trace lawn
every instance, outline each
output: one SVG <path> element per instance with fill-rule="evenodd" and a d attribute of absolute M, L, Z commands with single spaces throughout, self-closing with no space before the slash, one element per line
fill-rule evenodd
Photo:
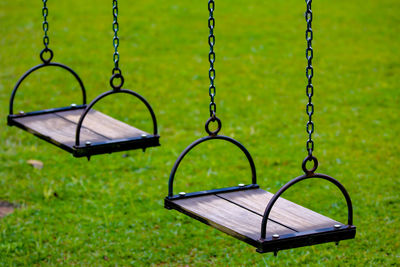
<path fill-rule="evenodd" d="M 0 265 L 66 265 L 105 266 L 109 265 L 224 266 L 292 266 L 298 264 L 334 266 L 398 265 L 400 261 L 400 141 L 399 105 L 400 97 L 400 2 L 396 0 L 366 1 L 313 1 L 314 54 L 315 154 L 320 163 L 318 171 L 333 176 L 345 186 L 352 197 L 357 234 L 354 240 L 325 244 L 279 252 L 277 256 L 256 253 L 254 248 L 175 211 L 163 209 L 169 173 L 180 152 L 193 141 L 205 135 L 204 124 L 208 117 L 208 55 L 207 1 L 120 1 L 119 8 L 121 68 L 125 77 L 125 88 L 137 91 L 151 103 L 159 121 L 161 147 L 92 157 L 89 162 L 84 158 L 78 159 L 15 127 L 6 127 L 8 103 L 12 88 L 20 76 L 31 67 L 40 63 L 39 54 L 42 48 L 41 1 L 6 0 L 0 2 L 0 95 L 2 124 L 0 134 L 0 201 L 8 201 L 20 206 L 14 213 L 0 219 Z M 261 1 L 216 0 L 216 61 L 217 113 L 223 124 L 221 133 L 236 139 L 246 146 L 254 158 L 261 187 L 273 193 L 291 179 L 302 174 L 301 163 L 306 154 L 305 71 L 305 2 L 300 0 Z M 80 75 L 86 86 L 89 100 L 108 89 L 113 62 L 111 1 L 50 1 L 48 2 L 50 47 L 55 52 L 54 61 L 68 65 Z M 250 171 L 243 155 L 235 148 L 223 142 L 213 141 L 199 147 L 183 161 L 176 178 L 176 191 L 191 191 L 230 186 L 250 182 Z M 43 69 L 28 78 L 16 97 L 16 110 L 30 111 L 79 103 L 81 99 L 78 86 L 72 77 L 57 69 Z M 284 197 L 345 223 L 347 214 L 344 199 L 336 188 L 323 181 L 307 181 L 292 188 Z M 140 128 L 151 130 L 150 116 L 138 100 L 118 96 L 105 99 L 98 108 Z M 44 167 L 39 170 L 26 163 L 30 158 L 44 162 Z"/>

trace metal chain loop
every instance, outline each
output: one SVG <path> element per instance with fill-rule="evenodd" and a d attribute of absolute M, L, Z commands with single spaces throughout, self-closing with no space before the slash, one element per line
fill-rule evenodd
<path fill-rule="evenodd" d="M 43 2 L 42 14 L 43 18 L 42 28 L 44 32 L 43 41 L 45 48 L 41 51 L 40 56 L 41 59 L 45 64 L 50 63 L 53 57 L 53 51 L 48 47 L 50 42 L 48 34 L 49 26 L 49 24 L 47 20 L 48 14 L 49 12 L 47 6 L 47 0 L 42 0 Z M 44 58 L 44 54 L 50 53 L 46 60 L 46 58 Z"/>
<path fill-rule="evenodd" d="M 214 29 L 215 25 L 215 20 L 213 16 L 213 13 L 215 8 L 215 4 L 214 0 L 209 0 L 208 3 L 209 17 L 208 21 L 209 33 L 208 42 L 210 47 L 209 58 L 210 67 L 209 71 L 210 87 L 209 85 L 210 106 L 209 104 L 210 117 L 215 117 L 216 115 L 216 106 L 215 99 L 216 91 L 215 82 L 214 84 L 216 74 L 214 69 L 215 57 L 214 47 L 215 43 Z"/>
<path fill-rule="evenodd" d="M 307 24 L 307 28 L 305 33 L 305 37 L 307 42 L 306 55 L 307 62 L 306 73 L 307 80 L 308 80 L 306 88 L 306 94 L 308 98 L 308 102 L 306 106 L 306 112 L 308 116 L 308 121 L 306 125 L 306 131 L 308 135 L 308 139 L 306 143 L 306 148 L 308 153 L 308 157 L 312 157 L 312 153 L 314 149 L 314 142 L 312 139 L 312 135 L 314 131 L 314 124 L 312 120 L 312 116 L 314 113 L 314 106 L 312 102 L 312 97 L 314 94 L 314 88 L 312 84 L 312 80 L 314 73 L 312 65 L 313 53 L 312 42 L 313 38 L 312 25 L 312 12 L 311 8 L 312 0 L 305 0 L 306 4 L 306 8 L 305 17 Z"/>

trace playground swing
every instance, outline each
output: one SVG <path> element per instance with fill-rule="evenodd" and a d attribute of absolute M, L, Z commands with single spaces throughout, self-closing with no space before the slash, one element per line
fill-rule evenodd
<path fill-rule="evenodd" d="M 86 105 L 86 92 L 82 81 L 78 75 L 72 69 L 65 65 L 58 63 L 50 62 L 53 58 L 53 52 L 49 47 L 49 38 L 47 34 L 49 26 L 47 19 L 48 13 L 47 0 L 43 0 L 43 4 L 42 13 L 44 20 L 42 25 L 44 32 L 43 42 L 45 47 L 40 54 L 40 59 L 44 62 L 30 69 L 19 79 L 14 88 L 11 95 L 9 108 L 8 123 L 9 126 L 16 126 L 31 133 L 40 138 L 71 153 L 76 157 L 81 157 L 86 156 L 89 160 L 91 155 L 101 154 L 142 148 L 144 150 L 149 147 L 159 146 L 159 138 L 156 118 L 152 108 L 145 98 L 133 91 L 122 88 L 124 82 L 124 78 L 119 67 L 119 55 L 118 51 L 119 41 L 118 32 L 119 28 L 118 19 L 118 0 L 113 0 L 113 27 L 114 35 L 113 39 L 114 51 L 113 57 L 114 65 L 110 82 L 112 89 L 99 95 L 90 103 Z M 42 68 L 51 66 L 59 67 L 67 71 L 72 74 L 80 86 L 82 93 L 83 100 L 81 105 L 71 104 L 71 106 L 30 112 L 21 112 L 14 114 L 13 105 L 17 90 L 23 81 L 32 73 Z M 153 133 L 151 134 L 124 123 L 109 116 L 93 109 L 93 106 L 99 101 L 105 97 L 114 94 L 125 94 L 133 96 L 137 98 L 144 104 L 150 113 L 153 124 Z"/>
<path fill-rule="evenodd" d="M 209 74 L 210 82 L 209 94 L 211 98 L 210 109 L 210 117 L 204 126 L 208 136 L 197 140 L 188 146 L 180 155 L 173 166 L 169 179 L 169 190 L 168 195 L 165 199 L 165 208 L 174 209 L 247 243 L 257 248 L 258 253 L 272 252 L 276 253 L 281 250 L 329 242 L 338 242 L 342 240 L 355 238 L 356 228 L 353 224 L 353 215 L 351 199 L 343 185 L 335 179 L 325 174 L 315 173 L 319 164 L 315 156 L 313 156 L 314 144 L 312 137 L 314 125 L 311 119 L 314 111 L 312 102 L 313 90 L 312 79 L 313 75 L 312 60 L 313 56 L 311 23 L 312 21 L 311 0 L 306 0 L 307 8 L 305 15 L 307 23 L 306 37 L 307 43 L 306 56 L 308 63 L 306 70 L 307 81 L 306 92 L 308 97 L 307 112 L 309 119 L 307 126 L 308 139 L 307 144 L 307 156 L 302 163 L 304 174 L 288 182 L 274 194 L 260 189 L 256 179 L 256 169 L 252 157 L 246 148 L 239 142 L 229 137 L 218 134 L 221 129 L 221 121 L 216 115 L 216 106 L 214 99 L 216 91 L 214 83 L 215 77 L 215 71 L 214 67 L 215 57 L 214 47 L 215 41 L 214 31 L 215 21 L 213 14 L 215 6 L 214 0 L 208 0 L 208 6 L 209 14 L 208 25 L 210 32 L 208 41 L 210 46 L 209 58 L 210 66 Z M 183 158 L 196 146 L 206 141 L 215 139 L 224 140 L 238 147 L 245 155 L 249 163 L 252 174 L 252 180 L 250 184 L 239 184 L 238 186 L 190 193 L 182 192 L 174 196 L 173 185 L 176 172 Z M 308 179 L 322 179 L 328 181 L 338 187 L 345 198 L 347 205 L 348 219 L 346 224 L 331 219 L 280 197 L 285 191 L 295 184 Z M 208 125 L 212 122 L 216 122 L 218 126 L 214 132 L 210 130 Z M 313 167 L 309 170 L 305 164 L 312 161 Z"/>

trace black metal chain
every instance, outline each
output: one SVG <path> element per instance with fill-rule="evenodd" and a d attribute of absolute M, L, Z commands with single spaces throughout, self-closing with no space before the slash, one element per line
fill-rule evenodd
<path fill-rule="evenodd" d="M 113 24 L 112 28 L 114 33 L 113 42 L 114 51 L 113 56 L 114 67 L 112 71 L 112 75 L 110 80 L 110 84 L 113 89 L 115 90 L 119 90 L 122 86 L 124 82 L 124 78 L 123 78 L 121 70 L 119 67 L 119 63 L 120 57 L 118 51 L 119 43 L 118 30 L 119 32 L 118 13 L 118 2 L 117 0 L 113 0 L 113 6 L 112 10 L 113 14 Z M 116 79 L 120 79 L 120 83 L 116 86 L 114 82 Z"/>
<path fill-rule="evenodd" d="M 48 11 L 47 4 L 47 0 L 43 0 L 43 4 L 42 13 L 44 21 L 43 22 L 42 27 L 44 32 L 43 43 L 45 47 L 46 48 L 48 49 L 49 42 L 49 38 L 47 34 L 49 27 L 49 25 L 47 21 Z"/>
<path fill-rule="evenodd" d="M 215 40 L 214 30 L 215 26 L 215 20 L 213 14 L 215 8 L 215 4 L 214 0 L 209 0 L 208 3 L 209 17 L 208 22 L 209 34 L 208 41 L 210 49 L 209 54 L 209 64 L 210 62 L 209 75 L 210 83 L 209 90 L 210 102 L 209 106 L 210 116 L 205 125 L 205 129 L 207 133 L 211 136 L 216 136 L 221 129 L 222 125 L 221 121 L 216 115 L 216 108 L 215 97 L 216 93 L 215 80 L 216 75 L 214 67 L 215 59 L 215 54 L 214 50 Z M 210 122 L 217 122 L 217 129 L 213 131 L 209 128 Z"/>
<path fill-rule="evenodd" d="M 314 113 L 314 106 L 312 102 L 312 97 L 314 93 L 314 88 L 312 84 L 313 73 L 314 74 L 312 65 L 313 53 L 312 42 L 313 38 L 312 25 L 312 13 L 311 6 L 312 0 L 306 0 L 306 4 L 307 6 L 305 14 L 305 18 L 307 23 L 307 28 L 305 33 L 306 41 L 307 41 L 306 56 L 307 61 L 306 74 L 308 81 L 306 88 L 306 94 L 308 98 L 308 102 L 306 106 L 306 112 L 308 116 L 308 121 L 306 126 L 306 130 L 308 134 L 308 139 L 306 143 L 306 147 L 309 157 L 312 157 L 312 153 L 314 149 L 314 142 L 312 139 L 312 135 L 314 131 L 314 124 L 312 120 L 312 116 Z"/>
<path fill-rule="evenodd" d="M 42 28 L 44 32 L 43 41 L 43 43 L 45 47 L 41 52 L 40 55 L 41 60 L 46 64 L 50 62 L 53 57 L 53 51 L 48 47 L 50 42 L 48 34 L 49 26 L 49 24 L 47 20 L 48 14 L 49 12 L 47 6 L 47 0 L 42 0 L 43 2 L 42 14 L 43 18 Z M 44 57 L 45 52 L 46 53 L 50 53 L 47 59 L 45 58 Z"/>
<path fill-rule="evenodd" d="M 114 67 L 112 72 L 113 74 L 117 73 L 121 74 L 121 70 L 119 68 L 119 59 L 120 59 L 118 51 L 119 43 L 118 30 L 119 32 L 118 13 L 118 2 L 117 0 L 113 0 L 113 28 L 114 34 L 113 41 L 114 51 L 113 55 Z"/>
<path fill-rule="evenodd" d="M 210 69 L 209 70 L 209 77 L 210 81 L 209 92 L 210 99 L 211 101 L 209 106 L 210 116 L 211 117 L 215 117 L 216 115 L 216 106 L 215 101 L 216 89 L 214 81 L 215 81 L 215 71 L 214 67 L 215 57 L 214 47 L 215 43 L 214 29 L 215 25 L 215 20 L 213 16 L 214 8 L 215 10 L 215 5 L 214 0 L 209 0 L 208 3 L 209 16 L 208 23 L 209 31 L 210 33 L 208 38 L 208 42 L 210 47 L 209 56 Z"/>

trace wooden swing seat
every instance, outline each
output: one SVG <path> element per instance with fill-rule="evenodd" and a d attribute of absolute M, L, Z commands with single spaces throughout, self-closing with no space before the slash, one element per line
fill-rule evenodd
<path fill-rule="evenodd" d="M 159 146 L 159 136 L 150 134 L 111 117 L 93 109 L 90 110 L 86 117 L 80 133 L 80 145 L 76 146 L 75 142 L 76 138 L 76 131 L 79 119 L 85 109 L 85 105 L 79 105 L 81 106 L 54 109 L 11 115 L 8 116 L 8 125 L 14 125 L 35 135 L 42 139 L 63 149 L 71 153 L 76 157 L 81 157 L 127 150 Z"/>
<path fill-rule="evenodd" d="M 188 194 L 184 194 L 165 199 L 165 206 L 169 209 L 174 209 L 217 229 L 249 244 L 257 248 L 257 251 L 261 253 L 268 252 L 276 252 L 280 250 L 317 244 L 329 242 L 338 242 L 341 240 L 355 238 L 356 228 L 336 221 L 294 203 L 283 198 L 278 199 L 268 218 L 267 236 L 264 240 L 260 238 L 260 230 L 264 212 L 266 205 L 274 195 L 265 191 L 253 186 L 245 186 L 248 188 L 229 188 Z"/>

